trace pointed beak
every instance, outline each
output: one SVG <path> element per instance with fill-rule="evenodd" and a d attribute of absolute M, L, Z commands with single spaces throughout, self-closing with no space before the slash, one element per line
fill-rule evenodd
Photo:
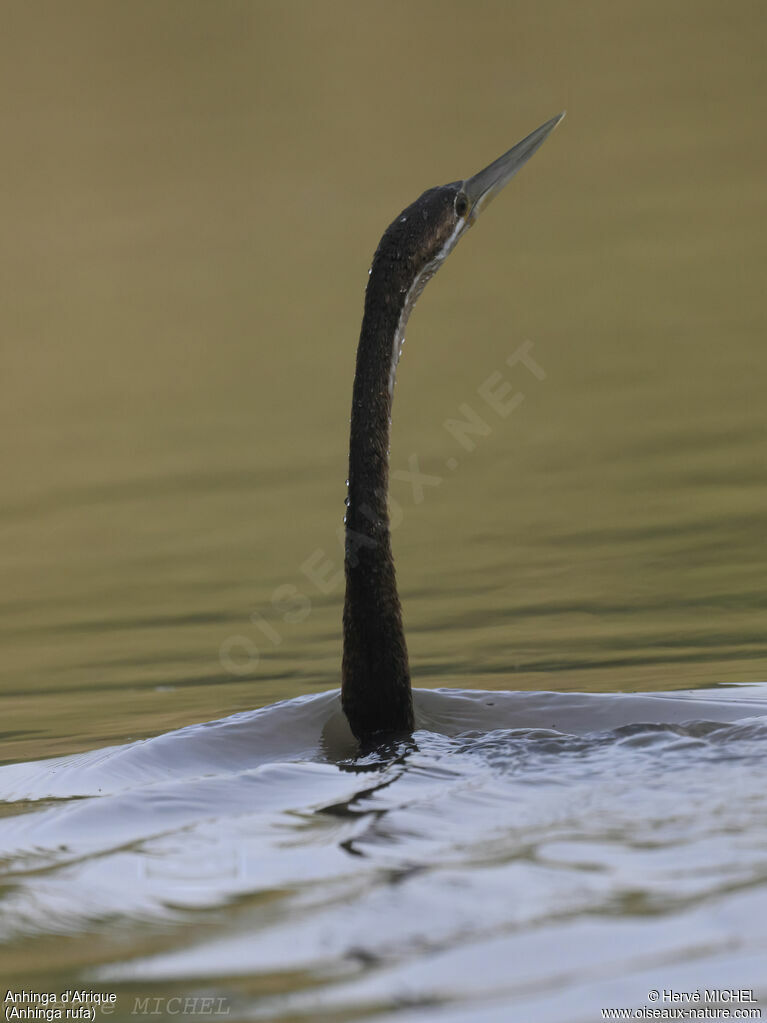
<path fill-rule="evenodd" d="M 472 224 L 479 214 L 538 149 L 564 116 L 564 111 L 542 125 L 480 172 L 464 181 L 463 189 L 470 203 L 470 211 L 467 219 Z"/>

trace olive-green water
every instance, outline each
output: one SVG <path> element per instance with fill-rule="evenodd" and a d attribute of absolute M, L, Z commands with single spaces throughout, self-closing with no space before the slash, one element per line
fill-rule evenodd
<path fill-rule="evenodd" d="M 350 390 L 367 267 L 383 228 L 424 188 L 470 175 L 563 107 L 568 117 L 451 256 L 424 294 L 410 322 L 396 387 L 392 445 L 394 546 L 415 685 L 490 690 L 664 691 L 767 681 L 767 417 L 765 413 L 765 9 L 760 3 L 441 3 L 81 2 L 6 3 L 0 40 L 3 172 L 0 249 L 2 659 L 0 663 L 1 760 L 8 764 L 96 749 L 338 686 L 340 662 L 340 551 Z M 454 425 L 469 418 L 483 425 L 469 437 Z"/>

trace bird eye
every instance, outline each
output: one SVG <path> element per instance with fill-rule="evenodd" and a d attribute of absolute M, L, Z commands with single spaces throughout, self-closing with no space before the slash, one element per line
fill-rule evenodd
<path fill-rule="evenodd" d="M 456 215 L 460 218 L 464 217 L 468 211 L 469 204 L 466 196 L 464 193 L 460 193 L 456 196 L 454 207 Z"/>

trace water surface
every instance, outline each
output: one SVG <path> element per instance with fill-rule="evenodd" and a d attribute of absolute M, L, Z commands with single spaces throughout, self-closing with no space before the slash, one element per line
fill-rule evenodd
<path fill-rule="evenodd" d="M 765 6 L 755 3 L 494 4 L 462 5 L 162 1 L 158 4 L 43 3 L 8 7 L 0 43 L 4 168 L 0 249 L 0 445 L 2 901 L 2 972 L 32 984 L 106 984 L 132 995 L 215 989 L 242 1012 L 272 1019 L 400 1011 L 400 1018 L 591 1019 L 600 999 L 640 1005 L 651 978 L 678 985 L 761 982 L 753 957 L 764 957 L 764 735 L 760 721 L 767 670 L 764 187 Z M 394 544 L 415 684 L 426 716 L 412 748 L 364 765 L 328 726 L 340 669 L 341 527 L 354 353 L 369 262 L 384 226 L 426 187 L 471 174 L 564 107 L 569 115 L 431 281 L 411 320 L 396 388 L 392 445 Z M 449 427 L 469 406 L 488 429 L 467 449 Z M 524 397 L 507 417 L 497 414 L 482 395 L 492 383 Z M 415 465 L 431 479 L 420 491 L 405 474 Z M 679 693 L 659 704 L 634 695 Z"/>
<path fill-rule="evenodd" d="M 98 990 L 116 991 L 126 1017 L 138 997 L 210 997 L 240 1019 L 394 1018 L 412 1020 L 593 1020 L 605 1006 L 641 1007 L 652 989 L 752 988 L 762 999 L 767 948 L 767 799 L 766 792 L 767 690 L 764 686 L 702 694 L 650 695 L 418 691 L 414 737 L 359 757 L 334 692 L 303 698 L 126 746 L 0 769 L 0 793 L 8 808 L 0 824 L 0 855 L 7 884 L 0 935 L 25 986 L 64 986 L 73 973 Z"/>

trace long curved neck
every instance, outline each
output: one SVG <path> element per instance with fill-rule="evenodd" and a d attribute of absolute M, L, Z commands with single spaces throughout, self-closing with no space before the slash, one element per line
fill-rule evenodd
<path fill-rule="evenodd" d="M 403 265 L 376 258 L 369 278 L 357 358 L 352 402 L 345 554 L 346 592 L 343 623 L 344 643 L 342 675 L 342 703 L 353 732 L 360 739 L 378 732 L 404 732 L 413 730 L 413 711 L 407 651 L 395 578 L 387 505 L 391 406 L 395 371 L 407 316 L 415 298 Z"/>

